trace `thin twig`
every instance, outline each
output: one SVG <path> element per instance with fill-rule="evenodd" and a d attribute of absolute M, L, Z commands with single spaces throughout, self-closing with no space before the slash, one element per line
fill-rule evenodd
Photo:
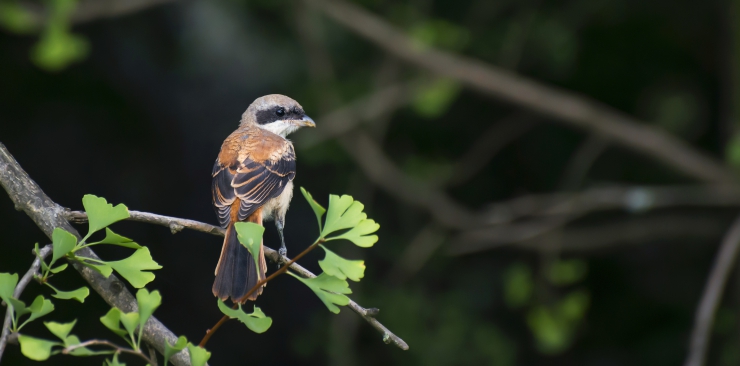
<path fill-rule="evenodd" d="M 699 305 L 696 313 L 691 338 L 688 356 L 684 366 L 700 366 L 704 365 L 716 312 L 719 307 L 726 284 L 740 251 L 740 215 L 727 232 L 717 253 Z"/>
<path fill-rule="evenodd" d="M 106 346 L 114 349 L 118 353 L 124 353 L 134 355 L 144 360 L 150 365 L 156 365 L 156 359 L 154 360 L 150 359 L 149 357 L 139 350 L 135 350 L 119 346 L 107 340 L 103 340 L 93 339 L 74 345 L 64 348 L 62 351 L 63 354 L 68 354 L 74 351 L 74 350 L 90 346 Z"/>
<path fill-rule="evenodd" d="M 18 210 L 23 210 L 50 239 L 55 228 L 61 228 L 80 238 L 79 232 L 64 218 L 64 209 L 48 197 L 20 166 L 1 142 L 0 145 L 0 184 L 6 191 Z M 106 278 L 99 273 L 77 262 L 72 262 L 72 265 L 99 295 L 110 305 L 118 308 L 125 312 L 137 311 L 136 299 L 117 276 L 112 274 Z M 164 353 L 164 345 L 166 341 L 173 345 L 178 338 L 155 317 L 151 317 L 144 326 L 143 340 L 157 349 L 160 353 Z M 174 356 L 171 360 L 177 366 L 190 366 L 190 358 L 187 351 L 183 350 Z M 100 258 L 89 248 L 84 248 L 76 252 L 81 256 L 98 260 Z"/>
<path fill-rule="evenodd" d="M 212 225 L 191 220 L 135 211 L 130 211 L 131 216 L 128 220 L 160 225 L 170 227 L 174 224 L 193 230 L 202 232 L 218 236 L 225 236 L 225 230 L 219 227 Z M 393 333 L 374 317 L 377 312 L 375 308 L 365 308 L 350 299 L 349 307 L 364 319 L 374 328 L 383 335 L 384 341 L 389 344 L 393 344 L 404 350 L 408 349 L 407 343 Z M 85 223 L 87 217 L 85 213 L 80 211 L 71 211 L 67 210 L 63 214 L 69 219 L 74 222 Z M 297 263 L 292 263 L 288 267 L 295 272 L 305 278 L 313 278 L 317 276 Z M 264 248 L 265 256 L 273 262 L 278 264 L 281 259 L 277 251 L 266 246 Z M 169 342 L 173 344 L 174 340 Z"/>
<path fill-rule="evenodd" d="M 321 244 L 326 241 L 322 238 L 305 249 L 295 257 L 283 265 L 275 272 L 266 278 L 259 281 L 243 296 L 235 301 L 237 303 L 241 303 L 243 302 L 256 291 L 270 281 L 279 275 L 285 273 L 291 265 Z M 206 334 L 199 344 L 200 347 L 205 347 L 208 341 L 211 337 L 229 317 L 224 315 L 214 326 L 206 332 Z M 233 305 L 237 307 L 237 304 Z"/>
<path fill-rule="evenodd" d="M 717 160 L 693 148 L 684 142 L 643 122 L 582 95 L 542 84 L 477 60 L 425 46 L 421 46 L 409 36 L 386 21 L 370 13 L 359 6 L 338 0 L 305 0 L 336 22 L 389 52 L 404 60 L 432 71 L 442 76 L 451 78 L 490 95 L 510 102 L 574 126 L 603 134 L 623 145 L 653 157 L 688 175 L 703 181 L 730 184 L 738 183 L 735 175 Z"/>
<path fill-rule="evenodd" d="M 33 261 L 31 266 L 24 276 L 18 282 L 13 293 L 14 298 L 19 299 L 22 293 L 28 284 L 38 272 L 42 260 L 51 253 L 53 245 L 49 244 L 40 249 L 39 254 Z M 12 316 L 12 310 L 10 304 L 7 304 L 6 313 L 0 337 L 0 359 L 1 361 L 10 333 L 10 324 Z"/>

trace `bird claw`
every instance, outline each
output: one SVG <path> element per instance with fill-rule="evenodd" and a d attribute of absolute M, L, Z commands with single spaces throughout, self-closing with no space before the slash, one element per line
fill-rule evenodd
<path fill-rule="evenodd" d="M 287 249 L 284 247 L 282 247 L 278 249 L 278 254 L 279 256 L 277 264 L 277 269 L 280 269 L 287 261 Z"/>

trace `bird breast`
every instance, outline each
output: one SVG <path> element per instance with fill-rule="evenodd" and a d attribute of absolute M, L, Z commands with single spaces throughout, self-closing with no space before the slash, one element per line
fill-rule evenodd
<path fill-rule="evenodd" d="M 286 185 L 284 189 L 279 196 L 271 199 L 264 204 L 263 209 L 263 220 L 271 220 L 275 218 L 284 218 L 289 206 L 293 193 L 293 182 L 289 181 Z"/>

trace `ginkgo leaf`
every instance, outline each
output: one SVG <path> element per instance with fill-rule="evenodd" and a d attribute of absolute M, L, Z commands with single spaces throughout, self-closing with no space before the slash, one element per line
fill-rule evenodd
<path fill-rule="evenodd" d="M 12 297 L 16 286 L 18 282 L 18 274 L 0 273 L 0 297 L 3 301 L 8 302 L 8 299 Z"/>
<path fill-rule="evenodd" d="M 56 288 L 47 282 L 45 284 L 55 291 L 55 294 L 52 294 L 53 297 L 64 300 L 68 300 L 73 299 L 79 301 L 80 303 L 84 303 L 84 301 L 89 294 L 90 293 L 89 288 L 84 286 L 75 290 L 71 291 L 61 291 Z"/>
<path fill-rule="evenodd" d="M 106 365 L 104 366 L 126 366 L 126 364 L 118 361 L 118 353 L 114 353 L 114 355 L 112 359 L 108 360 L 106 360 Z"/>
<path fill-rule="evenodd" d="M 53 346 L 62 345 L 58 342 L 50 341 L 36 338 L 21 334 L 18 338 L 20 345 L 22 354 L 31 360 L 40 361 L 46 360 L 50 357 Z"/>
<path fill-rule="evenodd" d="M 326 240 L 346 239 L 352 242 L 357 246 L 366 248 L 374 245 L 378 240 L 378 235 L 368 235 L 377 231 L 380 226 L 373 219 L 364 219 L 350 230 L 339 236 L 326 238 Z"/>
<path fill-rule="evenodd" d="M 162 298 L 158 290 L 152 291 L 151 293 L 145 289 L 141 289 L 137 291 L 136 297 L 138 306 L 139 318 L 139 336 L 138 341 L 140 342 L 144 327 L 144 326 L 155 310 L 161 305 Z"/>
<path fill-rule="evenodd" d="M 49 266 L 52 266 L 56 261 L 64 256 L 70 252 L 74 249 L 77 243 L 77 239 L 74 235 L 63 229 L 59 228 L 55 228 L 52 234 L 52 242 L 53 248 L 52 255 L 52 259 Z"/>
<path fill-rule="evenodd" d="M 326 209 L 315 201 L 310 193 L 302 187 L 300 189 L 302 193 L 314 212 L 317 218 L 319 227 L 320 234 L 322 231 L 322 216 L 326 213 Z"/>
<path fill-rule="evenodd" d="M 66 340 L 69 334 L 75 325 L 76 324 L 76 320 L 69 323 L 45 322 L 43 323 L 49 331 L 63 341 Z"/>
<path fill-rule="evenodd" d="M 319 265 L 326 274 L 337 278 L 343 280 L 348 278 L 358 283 L 362 277 L 364 277 L 365 266 L 363 260 L 348 260 L 331 251 L 323 245 L 320 245 L 326 254 L 324 259 L 319 261 Z"/>
<path fill-rule="evenodd" d="M 203 348 L 196 346 L 191 343 L 187 345 L 189 351 L 191 359 L 191 366 L 204 366 L 210 357 L 211 357 L 211 353 Z"/>
<path fill-rule="evenodd" d="M 289 271 L 286 273 L 288 273 L 309 287 L 322 301 L 332 313 L 338 314 L 340 310 L 336 305 L 345 306 L 349 303 L 349 298 L 343 294 L 350 294 L 351 291 L 346 280 L 342 280 L 324 273 L 314 278 L 303 278 Z"/>
<path fill-rule="evenodd" d="M 106 235 L 104 239 L 93 244 L 108 244 L 120 246 L 129 248 L 136 249 L 142 248 L 142 246 L 135 242 L 131 239 L 120 235 L 114 232 L 109 228 L 105 227 Z"/>
<path fill-rule="evenodd" d="M 102 275 L 107 278 L 112 274 L 113 269 L 107 264 L 101 261 L 100 263 L 94 263 L 88 262 L 89 258 L 83 257 L 79 257 L 75 256 L 75 259 L 80 260 L 82 264 L 98 272 Z"/>
<path fill-rule="evenodd" d="M 255 223 L 247 222 L 239 222 L 234 224 L 234 227 L 237 233 L 237 238 L 241 244 L 245 246 L 252 255 L 254 262 L 255 268 L 259 268 L 259 254 L 261 247 L 264 230 L 263 226 Z"/>
<path fill-rule="evenodd" d="M 128 313 L 120 313 L 120 320 L 127 332 L 131 340 L 133 347 L 134 343 L 134 333 L 137 326 L 138 326 L 140 317 L 138 312 L 132 312 Z"/>
<path fill-rule="evenodd" d="M 358 201 L 354 201 L 352 197 L 347 195 L 340 196 L 334 195 L 330 195 L 329 206 L 326 216 L 325 225 L 320 235 L 324 237 L 336 231 L 354 227 L 363 220 L 367 218 L 366 214 L 362 212 L 364 205 Z"/>
<path fill-rule="evenodd" d="M 120 318 L 122 313 L 119 309 L 114 307 L 109 310 L 104 316 L 100 318 L 101 323 L 109 329 L 118 335 L 125 338 L 127 332 L 120 327 Z"/>
<path fill-rule="evenodd" d="M 104 262 L 118 272 L 123 277 L 136 288 L 141 288 L 155 279 L 155 275 L 147 271 L 161 269 L 162 267 L 152 259 L 151 255 L 148 248 L 144 247 L 138 249 L 128 258 L 118 261 Z"/>
<path fill-rule="evenodd" d="M 114 206 L 108 203 L 106 199 L 89 194 L 82 197 L 83 205 L 88 216 L 89 230 L 83 241 L 90 237 L 94 233 L 116 222 L 130 217 L 128 209 L 125 205 L 121 204 Z"/>
<path fill-rule="evenodd" d="M 19 330 L 26 324 L 36 319 L 48 314 L 54 310 L 54 305 L 50 300 L 46 299 L 41 295 L 37 296 L 33 302 L 28 308 L 31 314 L 27 320 L 19 327 Z"/>
<path fill-rule="evenodd" d="M 246 325 L 251 330 L 256 333 L 263 333 L 271 327 L 272 323 L 272 319 L 264 314 L 261 309 L 255 306 L 252 314 L 248 314 L 243 311 L 240 303 L 238 309 L 232 309 L 225 305 L 222 300 L 218 299 L 218 307 L 222 313 L 233 319 L 237 319 Z"/>
<path fill-rule="evenodd" d="M 51 272 L 55 274 L 56 274 L 64 270 L 68 267 L 68 264 L 66 263 L 63 264 L 54 268 L 51 268 L 50 271 Z"/>
<path fill-rule="evenodd" d="M 183 350 L 187 345 L 187 340 L 185 336 L 180 336 L 174 345 L 170 345 L 166 339 L 165 344 L 164 361 L 163 365 L 167 365 L 170 358 L 174 355 Z"/>

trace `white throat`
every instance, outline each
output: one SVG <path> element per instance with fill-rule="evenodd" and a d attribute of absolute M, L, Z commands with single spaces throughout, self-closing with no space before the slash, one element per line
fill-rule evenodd
<path fill-rule="evenodd" d="M 263 129 L 267 130 L 280 136 L 284 138 L 291 133 L 300 128 L 289 121 L 284 121 L 280 120 L 276 121 L 263 125 L 258 126 Z"/>

